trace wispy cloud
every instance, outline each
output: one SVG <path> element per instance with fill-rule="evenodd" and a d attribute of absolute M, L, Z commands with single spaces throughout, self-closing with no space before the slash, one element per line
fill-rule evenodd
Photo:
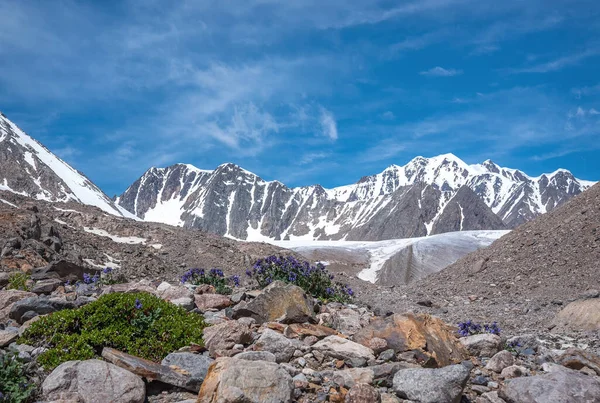
<path fill-rule="evenodd" d="M 559 71 L 565 68 L 577 65 L 587 59 L 596 56 L 600 55 L 600 48 L 593 48 L 595 49 L 590 49 L 580 52 L 558 58 L 553 60 L 538 64 L 520 68 L 510 69 L 507 71 L 514 74 L 527 73 L 546 73 Z"/>
<path fill-rule="evenodd" d="M 334 141 L 338 139 L 338 133 L 337 124 L 335 119 L 332 113 L 324 108 L 321 108 L 321 112 L 320 121 L 323 134 L 330 139 Z"/>
<path fill-rule="evenodd" d="M 426 76 L 443 77 L 450 77 L 459 75 L 463 73 L 463 71 L 462 70 L 452 69 L 453 68 L 448 69 L 438 66 L 437 66 L 425 71 L 422 71 L 418 74 Z"/>

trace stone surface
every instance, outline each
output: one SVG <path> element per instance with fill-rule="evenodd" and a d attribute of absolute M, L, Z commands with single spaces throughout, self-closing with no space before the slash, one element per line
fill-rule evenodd
<path fill-rule="evenodd" d="M 321 372 L 321 375 L 333 380 L 337 384 L 347 388 L 351 388 L 359 384 L 372 384 L 375 378 L 374 371 L 370 368 L 351 368 L 342 370 L 330 371 L 325 371 Z"/>
<path fill-rule="evenodd" d="M 217 355 L 222 355 L 226 350 L 230 350 L 235 344 L 249 344 L 252 340 L 252 332 L 248 326 L 238 322 L 239 321 L 228 321 L 213 326 L 207 327 L 203 330 L 203 337 L 204 343 L 213 358 Z"/>
<path fill-rule="evenodd" d="M 42 385 L 43 395 L 47 401 L 71 401 L 85 403 L 143 403 L 145 399 L 145 386 L 143 381 L 137 376 L 126 370 L 104 361 L 96 360 L 89 360 L 85 361 L 72 361 L 66 362 L 57 367 L 44 381 Z"/>
<path fill-rule="evenodd" d="M 235 319 L 243 317 L 252 317 L 260 324 L 267 322 L 294 323 L 314 322 L 314 312 L 312 299 L 299 287 L 279 281 L 275 281 L 267 287 L 255 298 L 248 302 L 244 301 L 235 306 L 233 316 Z"/>
<path fill-rule="evenodd" d="M 569 368 L 577 370 L 581 370 L 582 368 L 587 367 L 594 371 L 596 375 L 600 376 L 600 356 L 594 354 L 588 351 L 586 351 L 576 348 L 569 348 L 557 359 L 557 363 Z"/>
<path fill-rule="evenodd" d="M 314 336 L 318 338 L 326 337 L 332 335 L 341 335 L 334 329 L 330 328 L 326 326 L 308 323 L 295 323 L 289 325 L 288 328 L 294 333 L 300 336 Z"/>
<path fill-rule="evenodd" d="M 471 355 L 479 357 L 492 357 L 502 349 L 502 340 L 499 336 L 491 334 L 478 334 L 461 338 L 460 341 L 465 347 Z"/>
<path fill-rule="evenodd" d="M 36 294 L 49 294 L 51 293 L 64 283 L 61 279 L 48 279 L 44 280 L 39 280 L 33 287 L 31 291 Z"/>
<path fill-rule="evenodd" d="M 469 370 L 462 365 L 452 365 L 441 368 L 431 369 L 404 369 L 397 372 L 393 380 L 393 388 L 399 397 L 424 403 L 456 403 L 460 402 L 463 390 L 469 378 Z"/>
<path fill-rule="evenodd" d="M 345 400 L 346 403 L 381 403 L 381 398 L 379 392 L 374 388 L 370 385 L 366 384 L 359 384 L 354 386 L 350 389 L 346 395 Z"/>
<path fill-rule="evenodd" d="M 505 379 L 510 379 L 525 376 L 529 374 L 529 373 L 528 369 L 522 366 L 516 365 L 512 365 L 503 369 L 500 374 L 500 378 Z"/>
<path fill-rule="evenodd" d="M 476 399 L 475 403 L 506 403 L 505 401 L 498 396 L 498 392 L 496 391 L 492 391 L 494 392 L 490 392 L 484 393 Z"/>
<path fill-rule="evenodd" d="M 554 370 L 547 374 L 518 378 L 505 382 L 504 387 L 500 389 L 499 396 L 508 403 L 546 403 L 550 402 L 581 403 L 597 402 L 600 396 L 600 380 L 596 377 L 592 377 L 570 369 L 558 366 Z"/>
<path fill-rule="evenodd" d="M 372 350 L 371 349 L 360 344 L 337 336 L 329 336 L 324 339 L 316 343 L 312 346 L 314 350 L 316 350 L 330 357 L 336 358 L 352 362 L 354 366 L 360 366 L 366 364 L 366 362 L 375 358 Z"/>
<path fill-rule="evenodd" d="M 9 317 L 21 324 L 37 315 L 42 315 L 66 309 L 75 309 L 92 301 L 89 297 L 80 296 L 76 299 L 72 301 L 59 297 L 50 297 L 43 295 L 23 299 L 13 304 L 9 313 Z"/>
<path fill-rule="evenodd" d="M 337 310 L 332 313 L 332 324 L 335 329 L 341 333 L 348 336 L 354 335 L 357 332 L 362 328 L 360 320 L 360 314 L 356 311 L 352 309 L 346 308 L 345 309 Z"/>
<path fill-rule="evenodd" d="M 552 323 L 555 326 L 552 332 L 571 331 L 589 331 L 600 330 L 600 298 L 592 298 L 594 299 L 578 300 L 570 303 L 556 315 Z"/>
<path fill-rule="evenodd" d="M 102 357 L 113 364 L 150 381 L 156 380 L 171 385 L 184 388 L 196 392 L 200 390 L 200 383 L 188 371 L 182 370 L 176 370 L 166 366 L 144 359 L 127 354 L 114 349 L 105 347 L 102 352 Z"/>
<path fill-rule="evenodd" d="M 492 357 L 487 364 L 485 368 L 497 373 L 501 373 L 503 369 L 510 366 L 514 364 L 515 360 L 513 355 L 507 350 L 504 350 L 499 352 Z"/>
<path fill-rule="evenodd" d="M 240 360 L 255 361 L 266 361 L 276 363 L 276 355 L 268 351 L 247 351 L 236 355 L 235 358 Z"/>
<path fill-rule="evenodd" d="M 14 303 L 27 298 L 36 296 L 36 294 L 30 292 L 17 290 L 0 290 L 0 323 L 6 322 L 9 318 L 9 313 Z"/>
<path fill-rule="evenodd" d="M 387 346 L 397 353 L 413 350 L 420 350 L 433 361 L 432 366 L 444 366 L 463 361 L 467 355 L 465 350 L 457 340 L 454 329 L 440 320 L 425 314 L 416 315 L 412 314 L 395 314 L 385 318 L 374 318 L 370 324 L 355 334 L 352 339 L 368 347 L 373 338 L 379 338 L 387 341 Z"/>
<path fill-rule="evenodd" d="M 19 336 L 19 334 L 18 330 L 0 330 L 0 348 L 2 348 L 6 347 L 16 340 Z"/>
<path fill-rule="evenodd" d="M 209 309 L 215 309 L 220 310 L 229 307 L 232 303 L 229 297 L 224 295 L 218 294 L 207 294 L 195 294 L 194 299 L 196 307 L 202 312 L 203 312 Z"/>
<path fill-rule="evenodd" d="M 188 372 L 191 377 L 190 385 L 197 385 L 197 390 L 194 386 L 194 391 L 198 391 L 202 383 L 206 376 L 209 367 L 214 360 L 204 355 L 183 352 L 181 353 L 172 353 L 166 356 L 161 362 L 162 365 L 169 367 L 175 370 L 182 369 Z"/>
<path fill-rule="evenodd" d="M 275 331 L 270 329 L 265 329 L 254 345 L 255 349 L 259 351 L 268 351 L 274 354 L 278 363 L 287 362 L 291 359 L 296 349 L 300 349 L 301 343 L 296 340 L 290 339 Z"/>
<path fill-rule="evenodd" d="M 31 279 L 35 280 L 58 279 L 63 281 L 73 281 L 82 280 L 85 269 L 84 267 L 74 263 L 63 260 L 51 263 L 47 266 L 39 268 L 33 269 L 31 275 Z"/>
<path fill-rule="evenodd" d="M 277 364 L 264 361 L 244 361 L 233 358 L 219 358 L 211 366 L 199 393 L 197 403 L 287 403 L 292 401 L 293 384 L 291 376 Z"/>

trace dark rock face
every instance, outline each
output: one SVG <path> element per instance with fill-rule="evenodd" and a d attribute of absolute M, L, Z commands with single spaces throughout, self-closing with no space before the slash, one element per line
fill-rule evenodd
<path fill-rule="evenodd" d="M 560 170 L 552 174 L 531 178 L 516 170 L 502 168 L 490 161 L 477 165 L 467 165 L 452 154 L 429 158 L 417 157 L 403 167 L 392 165 L 380 174 L 364 177 L 355 184 L 332 189 L 325 189 L 319 185 L 291 189 L 276 181 L 268 182 L 234 164 L 224 164 L 211 171 L 200 170 L 190 165 L 179 164 L 164 168 L 152 168 L 127 189 L 116 201 L 119 205 L 140 218 L 193 228 L 241 239 L 257 240 L 264 238 L 279 240 L 308 235 L 314 239 L 381 240 L 423 236 L 452 231 L 485 229 L 490 230 L 512 228 L 552 209 L 591 186 L 591 182 L 579 181 L 567 171 Z"/>

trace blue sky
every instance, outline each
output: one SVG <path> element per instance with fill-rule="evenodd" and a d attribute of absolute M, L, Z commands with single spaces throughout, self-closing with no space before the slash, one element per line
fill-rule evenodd
<path fill-rule="evenodd" d="M 209 170 L 224 162 L 234 162 L 268 179 L 278 179 L 291 186 L 320 183 L 328 187 L 356 182 L 363 175 L 376 173 L 393 163 L 404 164 L 417 155 L 429 156 L 452 152 L 470 164 L 488 159 L 536 175 L 564 167 L 582 179 L 600 180 L 600 4 L 595 0 L 505 0 L 501 2 L 474 0 L 366 1 L 328 0 L 161 1 L 155 0 L 52 1 L 0 0 L 0 108 L 10 119 L 85 174 L 111 195 L 120 193 L 150 166 L 163 166 L 184 161 Z"/>

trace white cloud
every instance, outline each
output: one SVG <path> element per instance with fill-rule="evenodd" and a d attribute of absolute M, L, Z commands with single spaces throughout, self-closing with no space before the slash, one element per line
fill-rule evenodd
<path fill-rule="evenodd" d="M 438 66 L 435 67 L 430 69 L 419 73 L 421 75 L 427 76 L 448 77 L 455 76 L 459 75 L 463 73 L 462 70 L 450 69 L 448 69 Z"/>
<path fill-rule="evenodd" d="M 561 57 L 560 58 L 543 63 L 526 67 L 513 69 L 509 69 L 508 72 L 515 74 L 524 73 L 546 73 L 559 71 L 569 66 L 577 65 L 584 60 L 594 56 L 600 55 L 600 49 L 589 49 L 584 51 Z"/>
<path fill-rule="evenodd" d="M 332 113 L 324 108 L 321 108 L 320 124 L 321 124 L 322 133 L 330 139 L 334 141 L 338 139 L 338 133 L 337 124 L 334 117 Z"/>
<path fill-rule="evenodd" d="M 381 116 L 382 119 L 387 120 L 394 120 L 395 118 L 395 114 L 391 111 L 385 111 Z"/>
<path fill-rule="evenodd" d="M 592 115 L 600 115 L 600 112 L 594 108 L 592 108 L 589 110 L 589 114 Z"/>

